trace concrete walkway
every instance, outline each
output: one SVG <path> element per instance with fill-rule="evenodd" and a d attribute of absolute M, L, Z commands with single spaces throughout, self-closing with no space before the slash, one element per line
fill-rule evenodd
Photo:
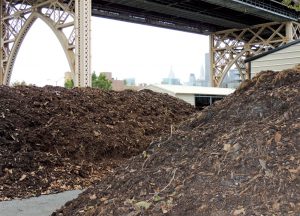
<path fill-rule="evenodd" d="M 78 191 L 68 191 L 63 193 L 48 195 L 21 200 L 17 200 L 7 201 L 0 202 L 0 216 L 48 216 L 57 209 L 58 209 L 63 206 L 66 202 L 78 197 L 77 196 L 83 191 L 76 190 Z"/>

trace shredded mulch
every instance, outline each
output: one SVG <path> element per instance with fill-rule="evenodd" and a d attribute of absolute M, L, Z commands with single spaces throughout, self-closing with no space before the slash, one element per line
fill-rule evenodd
<path fill-rule="evenodd" d="M 169 136 L 164 141 L 156 142 L 144 153 L 131 159 L 113 172 L 100 180 L 99 184 L 82 193 L 78 198 L 68 203 L 61 209 L 52 215 L 161 215 L 254 215 L 300 215 L 300 71 L 288 70 L 280 72 L 264 71 L 250 81 L 244 82 L 235 93 L 199 113 L 175 128 Z"/>
<path fill-rule="evenodd" d="M 18 87 L 12 88 L 1 85 L 0 90 L 0 200 L 9 200 L 15 198 L 23 198 L 75 189 L 81 189 L 91 185 L 112 170 L 125 159 L 144 151 L 151 143 L 159 140 L 161 135 L 165 133 L 170 133 L 171 127 L 194 113 L 195 109 L 187 103 L 167 95 L 144 90 L 139 92 L 129 91 L 118 92 L 87 88 L 88 89 L 76 89 L 68 90 L 63 88 L 47 86 L 43 88 L 33 87 Z"/>

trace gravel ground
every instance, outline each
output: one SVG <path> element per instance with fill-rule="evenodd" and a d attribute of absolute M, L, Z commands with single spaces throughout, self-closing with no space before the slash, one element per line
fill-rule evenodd
<path fill-rule="evenodd" d="M 47 195 L 31 198 L 30 199 L 18 200 L 6 201 L 0 202 L 0 215 L 3 216 L 47 216 L 51 214 L 51 213 L 65 204 L 66 202 L 71 200 L 77 197 L 79 193 L 83 192 L 79 190 L 74 190 L 76 191 L 69 191 L 57 194 Z"/>

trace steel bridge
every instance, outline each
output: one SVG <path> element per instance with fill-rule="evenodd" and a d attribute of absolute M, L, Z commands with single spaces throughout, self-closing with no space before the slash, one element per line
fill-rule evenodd
<path fill-rule="evenodd" d="M 15 60 L 21 45 L 28 31 L 37 19 L 43 20 L 57 36 L 67 57 L 74 81 L 76 86 L 82 87 L 91 86 L 90 63 L 90 33 L 91 29 L 90 24 L 91 15 L 118 20 L 177 30 L 206 35 L 210 36 L 211 71 L 212 86 L 219 86 L 228 72 L 234 65 L 239 71 L 242 80 L 251 78 L 244 59 L 250 56 L 259 54 L 267 50 L 278 47 L 300 37 L 299 13 L 281 4 L 281 0 L 0 0 L 0 15 L 1 19 L 0 28 L 0 84 L 8 85 L 10 80 Z"/>

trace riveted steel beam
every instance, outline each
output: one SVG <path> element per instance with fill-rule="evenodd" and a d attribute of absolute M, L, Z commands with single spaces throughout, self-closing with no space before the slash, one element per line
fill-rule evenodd
<path fill-rule="evenodd" d="M 233 21 L 224 19 L 223 18 L 213 17 L 203 12 L 199 12 L 191 11 L 186 10 L 170 6 L 171 5 L 166 5 L 152 1 L 134 0 L 127 1 L 121 0 L 106 0 L 106 2 L 110 2 L 110 3 L 122 5 L 133 8 L 137 8 L 146 11 L 156 12 L 157 13 L 176 17 L 180 17 L 186 19 L 196 22 L 207 22 L 214 25 L 220 25 L 221 22 L 223 27 L 228 27 L 240 28 L 245 27 L 245 25 L 238 22 Z"/>
<path fill-rule="evenodd" d="M 277 4 L 272 1 L 252 0 L 201 0 L 203 1 L 235 10 L 235 11 L 240 13 L 251 14 L 265 19 L 279 22 L 286 21 L 298 21 L 298 17 L 299 17 L 297 12 L 277 3 Z"/>
<path fill-rule="evenodd" d="M 4 49 L 3 44 L 4 46 L 4 36 L 5 34 L 2 22 L 2 17 L 4 17 L 4 11 L 5 7 L 4 2 L 3 0 L 0 0 L 0 20 L 1 18 L 0 25 L 0 85 L 3 84 L 4 74 L 4 62 L 3 64 L 4 56 Z"/>
<path fill-rule="evenodd" d="M 76 63 L 74 85 L 81 87 L 86 87 L 91 86 L 91 70 L 90 66 L 91 62 L 90 55 L 91 57 L 90 51 L 91 53 L 90 46 L 91 40 L 90 36 L 91 14 L 91 0 L 76 0 L 75 9 L 75 14 L 76 20 L 75 18 L 76 40 Z"/>
<path fill-rule="evenodd" d="M 0 84 L 8 85 L 9 84 L 15 60 L 21 45 L 26 35 L 36 20 L 40 19 L 45 22 L 54 33 L 59 41 L 66 55 L 76 86 L 84 87 L 89 86 L 91 82 L 90 79 L 90 26 L 89 24 L 90 20 L 90 0 L 68 0 L 70 1 L 60 0 L 33 1 L 25 0 L 20 1 L 8 0 L 0 0 L 2 8 L 1 13 L 0 29 L 1 35 L 0 42 L 1 46 L 0 63 L 1 67 L 0 72 Z M 83 5 L 86 7 L 82 9 Z"/>
<path fill-rule="evenodd" d="M 296 22 L 273 22 L 264 24 L 258 25 L 243 29 L 233 29 L 217 32 L 210 35 L 211 68 L 212 86 L 219 87 L 221 86 L 223 81 L 229 70 L 233 67 L 237 68 L 240 74 L 241 80 L 250 79 L 250 72 L 247 68 L 247 66 L 244 62 L 245 59 L 252 56 L 260 54 L 268 50 L 276 48 L 285 44 L 292 40 L 300 39 L 300 23 Z"/>

